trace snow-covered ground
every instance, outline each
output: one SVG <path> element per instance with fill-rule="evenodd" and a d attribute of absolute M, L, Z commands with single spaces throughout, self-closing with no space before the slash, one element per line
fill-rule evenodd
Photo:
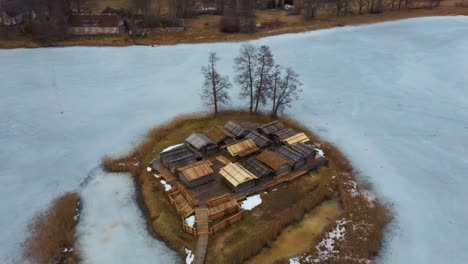
<path fill-rule="evenodd" d="M 298 71 L 304 84 L 301 100 L 288 113 L 334 143 L 345 152 L 362 175 L 373 183 L 380 196 L 393 203 L 397 216 L 397 225 L 386 238 L 385 248 L 380 259 L 382 263 L 468 263 L 467 229 L 468 215 L 465 204 L 468 200 L 468 152 L 468 17 L 436 17 L 414 19 L 355 27 L 347 27 L 261 39 L 251 43 L 270 45 L 279 63 L 292 66 Z M 105 202 L 114 222 L 129 221 L 133 232 L 115 233 L 105 246 L 89 242 L 92 237 L 84 235 L 80 241 L 84 255 L 101 254 L 87 260 L 109 263 L 118 262 L 121 255 L 127 257 L 137 248 L 142 250 L 134 254 L 151 257 L 168 251 L 147 235 L 142 218 L 127 215 L 138 211 L 126 197 L 131 193 L 132 181 L 122 176 L 99 175 L 95 169 L 102 155 L 123 152 L 133 146 L 150 127 L 173 117 L 179 113 L 202 110 L 199 95 L 201 81 L 200 66 L 206 63 L 208 51 L 215 50 L 220 57 L 219 72 L 232 75 L 232 62 L 241 43 L 221 43 L 150 47 L 100 48 L 77 47 L 69 48 L 0 50 L 0 218 L 0 263 L 20 263 L 20 244 L 26 234 L 27 221 L 64 191 L 79 190 L 84 196 L 84 209 L 79 232 L 86 234 L 86 224 L 107 225 L 110 218 L 101 220 L 97 208 Z M 118 188 L 123 195 L 111 200 L 112 188 Z M 234 94 L 232 106 L 239 106 L 242 101 Z M 123 201 L 127 201 L 121 213 L 117 209 Z M 121 251 L 111 255 L 106 249 Z M 98 199 L 93 203 L 86 203 L 94 197 Z"/>

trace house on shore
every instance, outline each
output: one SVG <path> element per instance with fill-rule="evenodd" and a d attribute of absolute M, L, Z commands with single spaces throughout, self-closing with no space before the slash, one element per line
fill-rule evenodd
<path fill-rule="evenodd" d="M 119 15 L 113 14 L 94 14 L 92 15 L 69 15 L 68 22 L 69 26 L 68 31 L 70 34 L 79 35 L 86 35 L 109 34 L 120 34 L 124 33 L 125 28 L 123 19 Z"/>
<path fill-rule="evenodd" d="M 263 135 L 255 131 L 251 131 L 244 137 L 247 139 L 252 139 L 255 143 L 255 144 L 261 148 L 267 148 L 271 146 L 272 142 L 270 139 Z"/>
<path fill-rule="evenodd" d="M 204 184 L 213 180 L 214 180 L 214 172 L 212 168 L 212 163 L 208 160 L 203 160 L 201 161 L 195 162 L 185 166 L 177 169 L 177 175 L 184 185 L 190 188 L 193 188 Z"/>
<path fill-rule="evenodd" d="M 202 159 L 202 155 L 191 148 L 186 144 L 181 145 L 173 148 L 167 151 L 162 152 L 160 155 L 160 159 L 161 163 L 169 169 L 171 173 L 175 173 L 176 169 L 187 165 Z M 153 165 L 154 169 L 158 169 L 155 168 L 156 162 L 154 162 Z"/>
<path fill-rule="evenodd" d="M 234 121 L 231 120 L 227 122 L 224 127 L 226 129 L 233 134 L 238 138 L 241 138 L 245 136 L 248 132 L 243 126 L 238 123 Z"/>
<path fill-rule="evenodd" d="M 225 146 L 225 151 L 232 160 L 238 160 L 239 158 L 243 158 L 251 154 L 258 152 L 260 149 L 255 143 L 252 139 L 244 139 Z"/>
<path fill-rule="evenodd" d="M 315 158 L 317 151 L 312 145 L 306 144 L 301 142 L 291 146 L 291 149 L 299 153 L 305 157 L 306 162 L 309 162 L 315 159 Z"/>
<path fill-rule="evenodd" d="M 285 139 L 286 140 L 288 138 L 292 138 L 298 134 L 296 131 L 290 128 L 286 128 L 279 130 L 272 133 L 270 135 L 273 140 L 277 145 L 281 145 Z"/>
<path fill-rule="evenodd" d="M 300 132 L 302 133 L 298 133 L 290 137 L 283 139 L 282 142 L 290 146 L 297 145 L 295 144 L 302 143 L 306 143 L 310 142 L 310 138 L 304 133 Z"/>
<path fill-rule="evenodd" d="M 252 157 L 239 163 L 242 166 L 258 178 L 256 183 L 261 184 L 272 181 L 274 173 L 272 169 L 265 165 L 257 159 L 254 157 Z"/>
<path fill-rule="evenodd" d="M 202 153 L 208 156 L 216 154 L 219 150 L 218 147 L 215 142 L 208 137 L 208 136 L 203 133 L 198 132 L 194 132 L 184 140 L 191 146 L 201 153 Z"/>
<path fill-rule="evenodd" d="M 230 144 L 234 142 L 235 142 L 235 137 L 237 137 L 222 126 L 213 126 L 205 131 L 204 133 L 216 144 L 220 146 L 222 146 Z"/>
<path fill-rule="evenodd" d="M 283 158 L 289 161 L 292 165 L 292 169 L 294 170 L 298 170 L 304 168 L 306 164 L 306 158 L 304 155 L 297 151 L 285 146 L 282 146 L 275 151 Z"/>
<path fill-rule="evenodd" d="M 14 0 L 0 0 L 0 25 L 7 26 L 12 26 L 20 24 L 32 18 L 32 14 L 25 7 L 20 1 Z"/>
<path fill-rule="evenodd" d="M 240 192 L 245 191 L 251 188 L 255 187 L 255 180 L 258 178 L 238 163 L 229 163 L 229 164 L 221 168 L 219 172 L 223 177 L 226 184 L 235 192 Z"/>
<path fill-rule="evenodd" d="M 260 133 L 266 136 L 269 136 L 276 132 L 285 128 L 283 124 L 279 121 L 274 121 L 269 123 L 268 123 L 259 127 L 258 130 Z"/>
<path fill-rule="evenodd" d="M 276 176 L 282 175 L 290 172 L 292 167 L 292 164 L 287 160 L 283 158 L 275 152 L 269 150 L 265 150 L 257 156 L 256 159 L 267 166 L 273 171 Z"/>

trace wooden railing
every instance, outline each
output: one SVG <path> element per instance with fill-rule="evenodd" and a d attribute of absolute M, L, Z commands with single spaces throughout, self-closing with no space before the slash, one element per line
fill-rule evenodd
<path fill-rule="evenodd" d="M 234 215 L 228 218 L 227 218 L 213 226 L 209 228 L 209 231 L 210 235 L 211 235 L 228 226 L 240 220 L 242 217 L 245 211 L 241 209 L 240 210 L 240 211 Z"/>
<path fill-rule="evenodd" d="M 191 227 L 185 223 L 184 219 L 182 219 L 183 226 L 183 230 L 188 233 L 194 236 L 198 235 L 197 234 L 197 229 L 195 227 Z"/>

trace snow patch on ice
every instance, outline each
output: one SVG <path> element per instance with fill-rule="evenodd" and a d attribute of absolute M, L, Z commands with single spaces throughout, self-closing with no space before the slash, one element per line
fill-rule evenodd
<path fill-rule="evenodd" d="M 245 210 L 251 210 L 257 206 L 261 204 L 262 200 L 260 196 L 260 194 L 256 194 L 258 195 L 251 196 L 249 197 L 241 203 L 241 207 Z"/>
<path fill-rule="evenodd" d="M 195 255 L 193 254 L 192 253 L 190 249 L 185 248 L 185 251 L 187 255 L 186 258 L 185 263 L 187 264 L 191 264 L 193 262 Z"/>

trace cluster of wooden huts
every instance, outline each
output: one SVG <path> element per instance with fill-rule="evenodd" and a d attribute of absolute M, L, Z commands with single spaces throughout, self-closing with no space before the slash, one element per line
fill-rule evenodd
<path fill-rule="evenodd" d="M 233 192 L 246 192 L 258 185 L 270 182 L 275 178 L 297 171 L 308 171 L 316 168 L 325 162 L 316 162 L 316 159 L 326 160 L 317 156 L 317 151 L 311 144 L 309 137 L 304 133 L 285 127 L 281 122 L 277 121 L 262 125 L 252 125 L 240 124 L 234 121 L 229 121 L 223 126 L 214 126 L 202 132 L 194 132 L 186 138 L 184 143 L 169 150 L 162 152 L 160 156 L 160 162 L 168 168 L 188 188 L 195 188 L 221 177 L 222 181 L 230 187 Z"/>

